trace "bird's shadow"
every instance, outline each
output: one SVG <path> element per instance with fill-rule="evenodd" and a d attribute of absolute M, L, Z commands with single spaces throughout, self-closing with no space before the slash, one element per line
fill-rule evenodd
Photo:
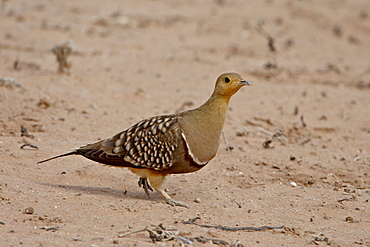
<path fill-rule="evenodd" d="M 127 198 L 140 200 L 145 201 L 159 201 L 159 198 L 156 192 L 151 193 L 149 198 L 144 192 L 134 192 L 125 190 L 121 190 L 113 189 L 105 187 L 93 187 L 89 186 L 73 185 L 66 185 L 60 184 L 46 183 L 38 182 L 38 184 L 39 184 L 56 188 L 62 188 L 78 192 L 81 194 L 91 194 L 96 195 L 111 196 L 123 199 Z"/>

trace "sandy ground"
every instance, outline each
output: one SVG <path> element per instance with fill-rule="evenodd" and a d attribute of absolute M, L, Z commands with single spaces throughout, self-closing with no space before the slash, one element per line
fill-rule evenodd
<path fill-rule="evenodd" d="M 176 240 L 153 243 L 147 231 L 120 237 L 123 233 L 161 224 L 165 227 L 179 229 L 181 238 L 199 237 L 219 239 L 235 245 L 237 241 L 244 246 L 370 246 L 370 4 L 369 0 L 255 1 L 229 0 L 185 1 L 172 0 L 156 1 L 113 0 L 99 1 L 55 1 L 3 0 L 0 19 L 0 130 L 0 246 L 182 246 L 183 242 Z M 126 169 L 112 168 L 75 156 L 40 164 L 35 162 L 113 135 L 144 118 L 196 107 L 208 99 L 219 73 L 236 71 L 252 83 L 252 87 L 243 88 L 231 101 L 224 132 L 232 151 L 227 151 L 222 143 L 216 158 L 197 173 L 169 177 L 166 186 L 174 199 L 188 203 L 190 208 L 171 207 L 155 192 L 149 199 L 137 185 L 137 177 Z M 59 73 L 56 58 L 51 50 L 56 44 L 70 40 L 73 45 L 73 53 L 68 59 L 72 66 L 64 73 Z M 182 223 L 199 216 L 196 223 L 217 226 L 240 227 L 281 226 L 285 228 L 259 231 L 227 231 Z M 195 246 L 214 246 L 211 242 L 201 243 L 194 239 Z M 29 131 L 21 136 L 21 125 Z M 26 142 L 38 147 L 27 146 L 20 148 Z"/>

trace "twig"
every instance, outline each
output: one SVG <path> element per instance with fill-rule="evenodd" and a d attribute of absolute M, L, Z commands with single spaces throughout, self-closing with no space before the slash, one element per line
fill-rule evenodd
<path fill-rule="evenodd" d="M 187 220 L 189 221 L 184 221 L 183 224 L 191 224 L 206 228 L 210 228 L 223 230 L 234 231 L 246 230 L 247 231 L 259 231 L 267 229 L 267 230 L 276 229 L 282 229 L 285 227 L 283 226 L 276 227 L 270 226 L 252 227 L 235 227 L 221 226 L 205 225 L 196 223 L 194 222 L 198 219 L 200 219 L 200 217 L 196 217 L 192 219 Z"/>
<path fill-rule="evenodd" d="M 45 227 L 41 227 L 40 229 L 48 231 L 56 231 L 60 229 L 62 227 L 60 226 L 56 226 L 54 227 L 48 227 L 50 228 Z"/>
<path fill-rule="evenodd" d="M 0 78 L 0 86 L 2 87 L 6 87 L 11 88 L 16 87 L 24 89 L 26 88 L 22 85 L 24 84 L 19 83 L 19 82 L 12 78 L 6 77 L 2 77 L 4 78 Z"/>
<path fill-rule="evenodd" d="M 62 43 L 57 44 L 53 47 L 51 51 L 56 55 L 57 61 L 59 65 L 58 70 L 59 73 L 63 73 L 67 72 L 68 74 L 70 67 L 71 69 L 72 63 L 68 61 L 67 62 L 68 57 L 74 52 L 74 48 L 72 43 L 71 41 L 67 41 Z"/>
<path fill-rule="evenodd" d="M 284 142 L 288 141 L 286 139 L 286 138 L 283 133 L 285 131 L 282 129 L 280 129 L 272 135 L 272 139 L 274 139 Z"/>
<path fill-rule="evenodd" d="M 40 70 L 40 65 L 37 64 L 32 62 L 27 62 L 21 61 L 17 59 L 17 60 L 14 61 L 13 66 L 14 69 L 17 70 L 27 69 Z"/>
<path fill-rule="evenodd" d="M 275 53 L 276 52 L 275 43 L 274 39 L 270 36 L 268 38 L 268 44 L 269 50 L 273 53 Z"/>
<path fill-rule="evenodd" d="M 342 203 L 340 202 L 347 201 L 351 201 L 353 200 L 348 198 L 345 198 L 337 200 L 337 202 Z"/>
<path fill-rule="evenodd" d="M 210 238 L 202 236 L 197 236 L 199 237 L 188 237 L 188 239 L 193 240 L 197 240 L 197 241 L 202 243 L 206 243 L 210 241 L 212 244 L 223 245 L 229 246 L 231 244 L 227 242 L 227 241 L 219 239 Z"/>
<path fill-rule="evenodd" d="M 20 148 L 21 149 L 23 149 L 28 146 L 35 149 L 39 149 L 39 147 L 30 143 L 25 143 L 27 144 L 23 144 Z"/>
<path fill-rule="evenodd" d="M 268 50 L 271 55 L 274 62 L 272 63 L 267 63 L 266 66 L 268 68 L 277 68 L 277 50 L 276 50 L 274 38 L 270 35 L 268 31 L 266 31 L 264 27 L 265 23 L 263 20 L 262 20 L 257 23 L 256 31 L 262 36 L 267 39 L 268 49 Z"/>
<path fill-rule="evenodd" d="M 21 136 L 23 136 L 28 137 L 33 139 L 34 137 L 35 136 L 28 133 L 28 129 L 26 127 L 22 126 L 21 127 Z"/>
<path fill-rule="evenodd" d="M 271 141 L 270 139 L 266 140 L 262 145 L 265 147 L 263 148 L 270 148 L 274 146 L 270 145 L 272 143 L 272 140 L 275 140 L 277 140 L 286 143 L 287 141 L 287 140 L 283 133 L 285 131 L 282 129 L 280 129 L 274 133 L 270 132 L 265 129 L 261 127 L 258 127 L 259 131 L 260 131 L 265 134 L 270 136 L 271 138 L 272 139 Z"/>
<path fill-rule="evenodd" d="M 199 242 L 204 243 L 210 242 L 213 244 L 221 245 L 226 246 L 240 246 L 238 245 L 233 245 L 224 240 L 205 237 L 201 236 L 193 237 L 187 237 L 177 236 L 180 232 L 180 230 L 176 229 L 168 229 L 164 227 L 162 223 L 158 225 L 153 225 L 152 224 L 153 228 L 149 228 L 147 227 L 143 229 L 131 231 L 118 235 L 119 239 L 128 235 L 141 232 L 146 231 L 149 233 L 149 237 L 151 238 L 153 242 L 166 241 L 176 240 L 186 244 L 193 245 L 195 240 Z M 190 221 L 194 222 L 196 218 L 188 221 L 190 222 Z"/>
<path fill-rule="evenodd" d="M 118 238 L 121 238 L 132 234 L 141 232 L 146 231 L 147 231 L 147 228 L 145 228 L 143 229 L 137 230 L 128 232 L 118 235 Z"/>
<path fill-rule="evenodd" d="M 254 120 L 266 123 L 271 126 L 274 126 L 274 124 L 273 121 L 272 123 L 270 119 L 266 119 L 258 117 L 254 117 Z"/>
<path fill-rule="evenodd" d="M 307 125 L 304 120 L 304 116 L 302 114 L 300 118 L 303 128 L 304 127 L 308 126 Z"/>
<path fill-rule="evenodd" d="M 22 88 L 20 89 L 25 90 L 25 88 L 22 84 L 18 82 L 14 79 L 13 78 L 3 77 L 5 78 L 0 78 L 0 87 L 2 87 L 2 90 L 5 97 L 7 100 L 8 96 L 7 93 L 6 88 L 10 88 L 11 89 L 15 87 Z"/>
<path fill-rule="evenodd" d="M 311 139 L 309 138 L 303 141 L 298 144 L 299 145 L 303 146 L 305 144 L 311 141 Z"/>
<path fill-rule="evenodd" d="M 141 232 L 146 231 L 149 233 L 149 237 L 151 238 L 153 242 L 162 241 L 169 241 L 175 239 L 176 235 L 178 235 L 180 231 L 177 229 L 166 229 L 163 225 L 162 223 L 152 228 L 154 229 L 151 229 L 147 227 L 143 229 L 133 231 L 121 234 L 117 237 L 121 238 L 131 234 L 137 233 Z"/>
<path fill-rule="evenodd" d="M 234 199 L 232 199 L 232 203 L 233 201 L 236 205 L 237 203 L 238 208 L 242 208 L 242 207 L 241 203 L 238 202 Z"/>
<path fill-rule="evenodd" d="M 156 228 L 156 231 L 154 231 L 150 229 L 147 228 L 146 230 L 149 232 L 149 235 L 153 242 L 162 241 L 168 241 L 173 240 L 178 233 L 175 233 L 175 234 L 165 231 L 158 231 Z"/>
<path fill-rule="evenodd" d="M 178 236 L 177 239 L 185 243 L 186 244 L 188 244 L 193 245 L 194 243 L 194 242 L 187 238 Z"/>
<path fill-rule="evenodd" d="M 297 105 L 296 105 L 294 109 L 294 111 L 293 115 L 298 115 L 299 111 L 299 109 Z"/>
<path fill-rule="evenodd" d="M 258 130 L 265 134 L 270 135 L 268 136 L 272 136 L 274 134 L 270 132 L 261 127 L 258 127 Z"/>
<path fill-rule="evenodd" d="M 222 137 L 226 147 L 226 151 L 230 151 L 234 148 L 233 147 L 229 145 L 225 137 L 224 131 L 222 131 Z"/>

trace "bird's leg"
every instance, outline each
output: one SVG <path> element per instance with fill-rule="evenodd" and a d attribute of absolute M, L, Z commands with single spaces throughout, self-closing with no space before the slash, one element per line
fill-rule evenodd
<path fill-rule="evenodd" d="M 172 206 L 179 206 L 189 208 L 189 206 L 183 202 L 180 201 L 176 201 L 171 198 L 163 189 L 159 189 L 156 191 L 160 192 L 165 199 L 166 203 Z"/>
<path fill-rule="evenodd" d="M 139 187 L 142 187 L 144 189 L 145 193 L 149 198 L 150 196 L 150 191 L 153 191 L 153 189 L 151 185 L 149 183 L 147 178 L 143 178 L 141 176 L 138 182 Z"/>
<path fill-rule="evenodd" d="M 172 206 L 180 206 L 188 208 L 190 207 L 186 204 L 180 201 L 176 201 L 171 198 L 162 188 L 162 186 L 165 180 L 166 176 L 161 174 L 156 174 L 152 173 L 148 178 L 152 187 L 162 195 L 165 199 L 166 203 Z"/>

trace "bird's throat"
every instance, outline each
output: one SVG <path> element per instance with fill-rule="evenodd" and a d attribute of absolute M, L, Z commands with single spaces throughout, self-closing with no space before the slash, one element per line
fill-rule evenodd
<path fill-rule="evenodd" d="M 211 160 L 215 156 L 219 146 L 219 142 L 224 124 L 229 101 L 230 97 L 223 97 L 212 95 L 208 101 L 198 108 L 184 113 L 180 125 L 183 132 L 183 136 L 186 142 L 191 155 L 195 162 L 199 164 L 205 164 Z"/>

